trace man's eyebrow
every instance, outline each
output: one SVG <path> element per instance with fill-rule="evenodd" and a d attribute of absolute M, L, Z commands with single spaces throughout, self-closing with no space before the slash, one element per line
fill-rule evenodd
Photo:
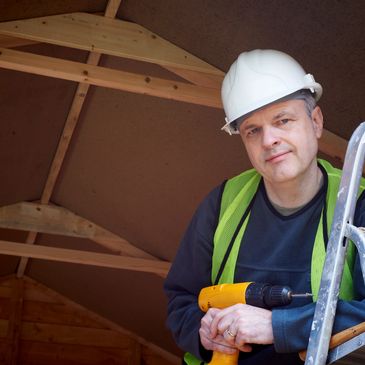
<path fill-rule="evenodd" d="M 257 125 L 253 123 L 249 123 L 251 124 L 243 125 L 243 130 L 245 131 L 250 129 L 258 127 L 257 126 Z"/>
<path fill-rule="evenodd" d="M 275 115 L 272 119 L 273 120 L 279 119 L 285 116 L 292 116 L 295 114 L 286 110 L 284 110 Z"/>
<path fill-rule="evenodd" d="M 294 117 L 295 115 L 295 113 L 284 109 L 273 116 L 271 120 L 274 121 L 283 117 Z M 248 118 L 242 122 L 243 126 L 243 130 L 248 130 L 254 128 L 258 127 L 256 126 L 258 125 L 253 122 L 250 122 L 250 117 Z"/>

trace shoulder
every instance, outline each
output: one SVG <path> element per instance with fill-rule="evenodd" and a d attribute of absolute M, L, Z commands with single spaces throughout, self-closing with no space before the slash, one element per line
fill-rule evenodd
<path fill-rule="evenodd" d="M 365 180 L 362 176 L 360 183 L 357 202 L 356 206 L 355 217 L 354 221 L 357 226 L 365 226 Z M 322 165 L 328 176 L 329 183 L 335 184 L 337 186 L 336 191 L 337 192 L 341 179 L 342 175 L 342 170 L 337 168 L 333 167 L 328 161 L 319 159 L 318 161 L 320 165 Z"/>
<path fill-rule="evenodd" d="M 233 199 L 246 183 L 252 179 L 252 177 L 258 175 L 256 171 L 252 169 L 239 174 L 229 179 L 224 181 L 209 192 L 201 202 L 196 211 L 193 217 L 193 221 L 198 231 L 204 231 L 207 229 L 215 229 L 218 224 L 220 214 L 222 209 Z"/>
<path fill-rule="evenodd" d="M 210 191 L 204 198 L 199 205 L 193 217 L 193 221 L 199 231 L 203 231 L 207 228 L 207 224 L 211 227 L 215 225 L 217 222 L 220 211 L 221 201 L 223 193 L 226 183 L 224 180 L 223 182 Z"/>

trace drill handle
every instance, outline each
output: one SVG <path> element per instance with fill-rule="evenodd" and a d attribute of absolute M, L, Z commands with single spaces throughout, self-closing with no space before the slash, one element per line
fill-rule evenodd
<path fill-rule="evenodd" d="M 213 354 L 212 358 L 208 365 L 237 365 L 238 363 L 239 351 L 237 351 L 233 354 L 225 354 L 220 352 L 214 351 Z"/>

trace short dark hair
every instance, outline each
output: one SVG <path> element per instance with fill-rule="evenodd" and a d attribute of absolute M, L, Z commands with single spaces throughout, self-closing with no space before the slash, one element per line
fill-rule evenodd
<path fill-rule="evenodd" d="M 306 111 L 309 117 L 311 117 L 313 111 L 317 104 L 313 93 L 310 92 L 310 90 L 304 89 L 302 89 L 286 97 L 285 96 L 285 100 L 303 100 L 305 103 L 306 107 Z"/>

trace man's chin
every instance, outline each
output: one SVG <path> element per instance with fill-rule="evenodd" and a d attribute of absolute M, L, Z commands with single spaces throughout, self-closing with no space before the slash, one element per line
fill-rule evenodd
<path fill-rule="evenodd" d="M 283 184 L 288 183 L 294 180 L 295 180 L 296 176 L 295 174 L 289 172 L 281 171 L 283 172 L 279 172 L 268 174 L 265 176 L 264 174 L 264 180 L 267 181 L 272 184 Z"/>

